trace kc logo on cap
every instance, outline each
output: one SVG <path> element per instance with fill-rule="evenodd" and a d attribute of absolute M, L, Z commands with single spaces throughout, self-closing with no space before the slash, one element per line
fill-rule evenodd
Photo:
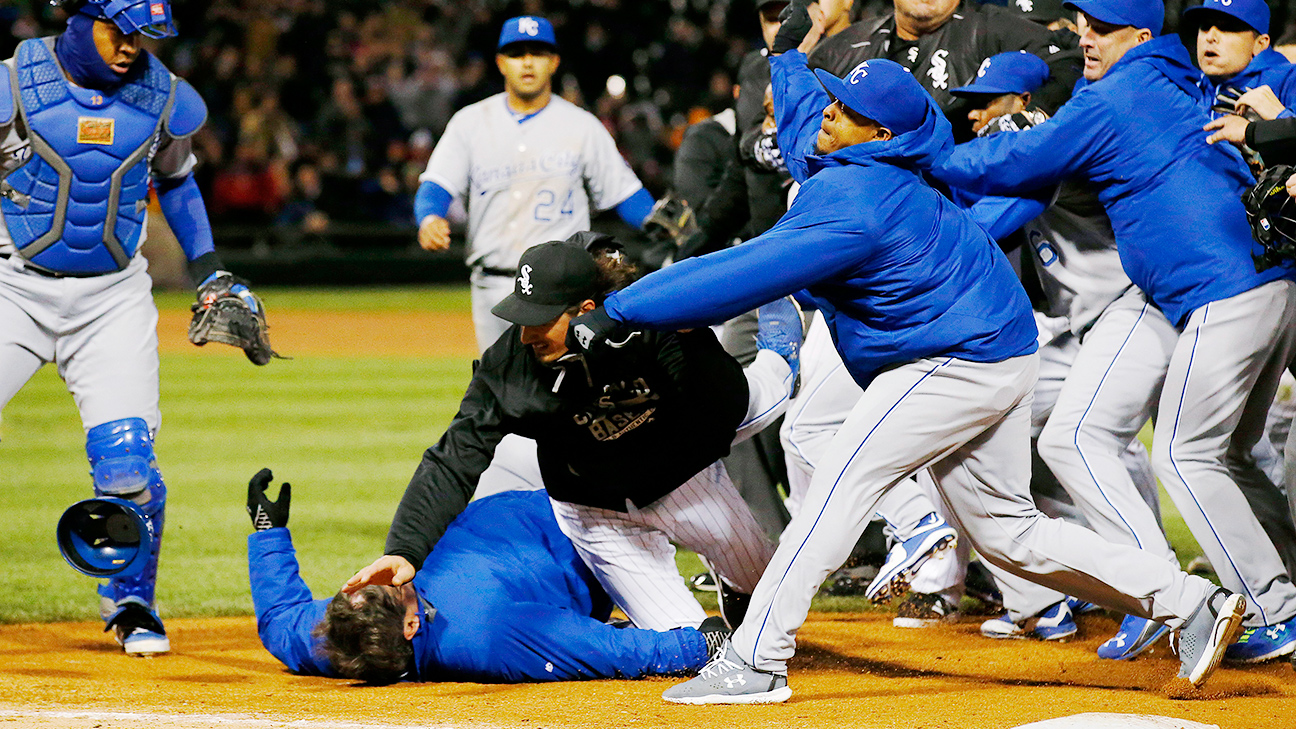
<path fill-rule="evenodd" d="M 868 60 L 856 66 L 852 71 L 847 80 L 852 85 L 857 84 L 864 78 L 868 77 Z"/>
<path fill-rule="evenodd" d="M 539 23 L 535 18 L 523 16 L 518 19 L 518 32 L 531 36 L 537 36 L 539 32 Z"/>

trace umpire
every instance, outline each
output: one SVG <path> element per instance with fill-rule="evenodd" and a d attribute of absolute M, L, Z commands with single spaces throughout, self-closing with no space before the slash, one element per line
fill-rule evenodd
<path fill-rule="evenodd" d="M 678 573 L 671 541 L 701 553 L 718 575 L 723 591 L 750 594 L 775 548 L 735 489 L 720 461 L 733 443 L 759 430 L 782 413 L 791 392 L 801 324 L 790 302 L 781 302 L 783 319 L 766 318 L 763 342 L 781 353 L 762 352 L 746 371 L 724 351 L 709 328 L 683 332 L 636 332 L 594 356 L 566 351 L 567 323 L 574 315 L 594 309 L 608 293 L 631 284 L 637 272 L 613 238 L 582 232 L 569 239 L 535 246 L 522 255 L 513 293 L 492 310 L 514 324 L 481 358 L 456 416 L 439 442 L 427 450 L 398 508 L 387 539 L 386 555 L 352 578 L 345 591 L 352 592 L 367 584 L 404 584 L 414 576 L 451 520 L 463 510 L 500 440 L 510 432 L 537 440 L 539 467 L 560 524 L 605 589 L 638 628 L 697 627 L 706 616 Z M 735 625 L 746 603 L 731 598 L 725 616 Z"/>

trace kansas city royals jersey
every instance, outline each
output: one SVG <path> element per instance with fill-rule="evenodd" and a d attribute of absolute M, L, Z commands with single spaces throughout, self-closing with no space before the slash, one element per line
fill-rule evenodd
<path fill-rule="evenodd" d="M 433 182 L 464 201 L 469 215 L 467 263 L 471 266 L 515 270 L 522 252 L 531 246 L 551 240 L 562 240 L 589 227 L 591 210 L 605 210 L 621 203 L 643 186 L 617 150 L 613 139 L 595 116 L 555 95 L 542 111 L 520 118 L 508 108 L 503 92 L 456 112 L 434 151 L 420 181 Z"/>

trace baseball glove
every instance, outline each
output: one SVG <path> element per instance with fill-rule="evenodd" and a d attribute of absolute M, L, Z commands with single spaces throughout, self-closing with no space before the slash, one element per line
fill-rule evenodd
<path fill-rule="evenodd" d="M 645 233 L 652 242 L 657 243 L 669 241 L 676 247 L 698 232 L 699 227 L 695 213 L 685 200 L 668 193 L 656 203 L 648 216 L 644 221 L 642 227 Z"/>
<path fill-rule="evenodd" d="M 265 366 L 272 358 L 280 357 L 271 347 L 267 333 L 268 327 L 262 302 L 247 286 L 246 282 L 225 271 L 219 271 L 200 286 L 197 293 L 197 302 L 191 306 L 193 316 L 188 332 L 189 341 L 198 346 L 214 341 L 241 348 L 252 363 Z"/>
<path fill-rule="evenodd" d="M 1261 251 L 1252 255 L 1257 272 L 1267 269 L 1285 262 L 1296 260 L 1296 203 L 1286 189 L 1286 182 L 1296 171 L 1296 167 L 1285 165 L 1278 165 L 1265 168 L 1256 185 L 1246 192 L 1242 198 L 1254 240 L 1259 244 Z"/>

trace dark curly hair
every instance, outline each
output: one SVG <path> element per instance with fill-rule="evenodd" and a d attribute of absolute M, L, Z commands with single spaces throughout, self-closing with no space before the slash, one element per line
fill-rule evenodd
<path fill-rule="evenodd" d="M 328 605 L 323 619 L 313 633 L 322 642 L 325 655 L 334 668 L 343 676 L 376 684 L 392 683 L 400 679 L 408 669 L 413 653 L 412 645 L 404 636 L 405 607 L 394 591 L 371 585 L 363 588 L 351 597 L 339 592 Z"/>

